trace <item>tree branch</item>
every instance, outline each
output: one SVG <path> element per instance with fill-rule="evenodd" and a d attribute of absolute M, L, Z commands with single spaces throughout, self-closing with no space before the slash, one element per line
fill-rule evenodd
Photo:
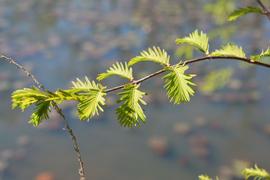
<path fill-rule="evenodd" d="M 226 59 L 240 61 L 247 63 L 256 65 L 268 68 L 270 68 L 270 64 L 263 63 L 258 61 L 254 61 L 254 60 L 248 58 L 244 58 L 232 56 L 204 56 L 206 57 L 197 58 L 185 61 L 185 62 L 179 64 L 182 65 L 192 64 L 194 63 L 207 60 L 215 60 L 213 59 L 219 60 Z M 135 84 L 139 84 L 149 79 L 165 72 L 166 71 L 165 69 L 161 69 L 161 70 L 155 72 L 140 79 L 136 80 L 135 80 L 131 83 Z M 123 84 L 106 90 L 105 92 L 107 93 L 122 89 L 127 84 Z"/>
<path fill-rule="evenodd" d="M 270 10 L 263 4 L 261 0 L 257 0 L 257 2 L 263 10 L 265 15 L 266 15 L 269 20 L 270 20 Z"/>
<path fill-rule="evenodd" d="M 76 137 L 73 131 L 68 122 L 68 121 L 63 113 L 61 108 L 53 101 L 52 102 L 53 106 L 56 111 L 62 118 L 63 119 L 65 124 L 65 128 L 72 140 L 72 142 L 74 150 L 76 153 L 79 164 L 79 170 L 80 180 L 86 180 L 85 174 L 85 170 L 84 165 L 79 147 L 79 145 Z M 34 75 L 23 66 L 15 61 L 15 60 L 9 57 L 2 55 L 1 54 L 0 59 L 13 65 L 15 65 L 16 68 L 22 71 L 30 78 L 31 78 L 34 83 L 40 89 L 45 90 L 43 91 L 48 91 L 44 86 L 44 85 L 40 83 Z"/>

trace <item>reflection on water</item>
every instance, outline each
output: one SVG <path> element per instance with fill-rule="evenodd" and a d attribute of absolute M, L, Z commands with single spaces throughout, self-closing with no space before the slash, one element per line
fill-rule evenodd
<path fill-rule="evenodd" d="M 142 87 L 149 92 L 148 101 L 150 105 L 145 109 L 149 120 L 141 129 L 127 130 L 118 126 L 113 110 L 116 107 L 109 107 L 104 114 L 90 122 L 79 122 L 74 116 L 74 106 L 66 103 L 64 109 L 78 136 L 90 179 L 107 180 L 107 179 L 130 180 L 196 179 L 196 175 L 205 172 L 215 175 L 229 176 L 234 173 L 231 167 L 243 165 L 243 161 L 255 162 L 267 168 L 270 164 L 270 159 L 265 155 L 270 147 L 269 138 L 268 105 L 269 83 L 267 70 L 260 68 L 244 70 L 234 63 L 196 64 L 190 70 L 203 75 L 215 67 L 230 66 L 237 68 L 235 79 L 228 88 L 209 97 L 198 94 L 189 104 L 174 106 L 168 103 L 165 94 L 161 90 L 162 81 L 155 79 Z M 14 0 L 1 0 L 0 5 L 0 51 L 17 59 L 35 73 L 42 83 L 51 89 L 68 86 L 70 81 L 77 77 L 88 76 L 93 78 L 116 60 L 127 60 L 148 46 L 159 45 L 173 54 L 177 47 L 173 44 L 176 37 L 185 35 L 196 28 L 209 32 L 214 37 L 219 37 L 213 42 L 217 45 L 231 37 L 235 41 L 245 46 L 248 51 L 258 51 L 257 47 L 265 47 L 270 41 L 262 36 L 269 36 L 269 29 L 264 18 L 251 16 L 240 21 L 238 25 L 233 24 L 228 27 L 229 31 L 223 31 L 227 26 L 215 22 L 211 15 L 203 10 L 205 1 L 159 0 L 131 0 L 69 1 L 63 0 L 53 1 L 23 0 L 19 3 Z M 4 179 L 32 179 L 41 172 L 48 172 L 45 176 L 52 173 L 58 179 L 77 180 L 76 162 L 69 138 L 61 129 L 61 121 L 53 115 L 53 124 L 45 124 L 39 130 L 26 123 L 30 112 L 24 113 L 10 110 L 10 94 L 14 89 L 32 85 L 29 81 L 8 64 L 0 64 L 1 113 L 0 130 L 0 173 Z M 141 68 L 138 77 L 158 67 L 146 64 L 147 68 Z M 113 95 L 110 100 L 115 101 Z M 113 83 L 119 83 L 116 79 Z"/>

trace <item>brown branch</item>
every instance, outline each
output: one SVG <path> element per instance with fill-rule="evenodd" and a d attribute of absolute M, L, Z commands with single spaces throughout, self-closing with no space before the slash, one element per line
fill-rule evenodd
<path fill-rule="evenodd" d="M 232 56 L 204 56 L 206 57 L 197 58 L 185 61 L 184 63 L 180 63 L 180 65 L 186 64 L 185 65 L 207 60 L 212 60 L 217 59 L 215 60 L 227 59 L 231 60 L 242 61 L 247 63 L 256 65 L 268 68 L 270 68 L 270 64 L 263 63 L 258 61 L 254 61 L 254 60 L 248 58 L 244 58 Z M 161 69 L 161 70 L 155 72 L 140 79 L 136 80 L 135 80 L 131 83 L 135 84 L 139 84 L 151 78 L 161 74 L 165 72 L 166 71 L 165 69 Z M 105 92 L 107 93 L 122 89 L 126 84 L 122 84 L 122 85 L 117 86 L 106 90 Z"/>
<path fill-rule="evenodd" d="M 57 113 L 61 116 L 64 121 L 65 125 L 65 128 L 70 136 L 71 137 L 74 150 L 76 153 L 79 164 L 79 170 L 80 180 L 86 180 L 85 174 L 85 170 L 84 165 L 79 147 L 79 145 L 76 136 L 73 132 L 73 131 L 68 122 L 68 121 L 63 113 L 61 108 L 53 101 L 52 102 L 53 106 Z M 2 55 L 1 54 L 0 59 L 5 61 L 13 65 L 15 65 L 16 68 L 22 71 L 30 78 L 31 78 L 38 88 L 45 91 L 49 91 L 46 89 L 45 89 L 44 85 L 40 83 L 34 75 L 23 66 L 15 61 L 15 60 L 9 57 Z"/>
<path fill-rule="evenodd" d="M 263 10 L 264 12 L 264 16 L 265 14 L 270 21 L 270 10 L 263 4 L 261 0 L 257 0 L 257 2 Z"/>

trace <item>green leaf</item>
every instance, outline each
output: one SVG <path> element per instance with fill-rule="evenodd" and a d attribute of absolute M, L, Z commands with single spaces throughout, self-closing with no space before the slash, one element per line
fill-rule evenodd
<path fill-rule="evenodd" d="M 140 56 L 137 56 L 133 58 L 129 61 L 128 65 L 131 66 L 135 64 L 140 62 L 149 61 L 161 64 L 162 65 L 169 66 L 170 57 L 165 50 L 160 49 L 162 48 L 156 47 L 152 47 L 154 48 L 149 48 L 148 51 L 142 51 L 140 54 Z"/>
<path fill-rule="evenodd" d="M 269 48 L 266 50 L 261 52 L 260 54 L 252 56 L 251 57 L 252 60 L 258 61 L 265 57 L 270 57 L 270 48 Z"/>
<path fill-rule="evenodd" d="M 98 84 L 93 81 L 92 82 L 86 77 L 84 82 L 77 78 L 77 80 L 73 82 L 73 89 L 78 90 L 83 92 L 79 93 L 78 94 L 79 98 L 78 99 L 79 102 L 77 108 L 80 120 L 86 120 L 91 118 L 96 115 L 99 115 L 99 111 L 103 112 L 103 108 L 101 107 L 105 105 L 105 100 L 104 96 L 107 94 L 104 92 L 104 88 L 102 85 Z"/>
<path fill-rule="evenodd" d="M 97 80 L 101 81 L 102 80 L 112 76 L 115 75 L 125 78 L 131 81 L 133 80 L 132 69 L 133 68 L 129 68 L 127 63 L 116 62 L 116 63 L 112 65 L 113 66 L 109 68 L 106 73 L 102 73 L 98 75 Z"/>
<path fill-rule="evenodd" d="M 12 99 L 12 108 L 14 109 L 18 107 L 23 111 L 27 108 L 33 104 L 38 103 L 36 102 L 41 101 L 47 99 L 49 95 L 46 93 L 42 91 L 35 87 L 31 88 L 26 88 L 17 90 L 13 92 L 11 97 Z"/>
<path fill-rule="evenodd" d="M 190 96 L 194 95 L 194 92 L 192 88 L 191 87 L 192 85 L 196 85 L 190 80 L 196 75 L 190 74 L 185 74 L 185 71 L 190 67 L 186 66 L 178 65 L 176 66 L 174 66 L 167 68 L 168 74 L 166 74 L 163 78 L 165 82 L 165 87 L 167 91 L 167 94 L 171 102 L 172 102 L 175 104 L 179 104 L 183 102 L 187 102 L 190 101 Z"/>
<path fill-rule="evenodd" d="M 122 92 L 118 94 L 120 95 L 119 103 L 123 103 L 117 109 L 116 111 L 119 123 L 123 126 L 126 127 L 133 127 L 140 126 L 140 122 L 145 123 L 146 119 L 146 117 L 142 108 L 141 105 L 146 105 L 145 101 L 143 99 L 143 95 L 144 97 L 145 93 L 139 90 L 139 85 L 129 84 L 124 87 Z"/>
<path fill-rule="evenodd" d="M 80 91 L 85 91 L 93 89 L 97 89 L 104 88 L 101 84 L 98 84 L 94 81 L 90 81 L 86 76 L 84 81 L 83 81 L 78 78 L 77 77 L 76 81 L 72 81 L 73 86 L 72 89 Z"/>
<path fill-rule="evenodd" d="M 101 90 L 88 90 L 90 91 L 86 94 L 85 95 L 86 97 L 81 99 L 77 107 L 78 109 L 78 113 L 81 120 L 86 120 L 91 118 L 96 115 L 99 115 L 100 110 L 102 113 L 103 111 L 102 105 L 103 107 L 105 104 L 105 100 L 104 96 L 107 95 Z"/>
<path fill-rule="evenodd" d="M 37 126 L 45 119 L 49 119 L 49 115 L 48 114 L 51 110 L 51 101 L 40 101 L 36 103 L 36 107 L 35 107 L 34 111 L 31 116 L 29 122 L 30 123 L 34 126 L 36 127 Z"/>
<path fill-rule="evenodd" d="M 12 94 L 12 108 L 20 107 L 23 111 L 27 108 L 32 105 L 35 105 L 34 111 L 31 116 L 29 122 L 30 123 L 34 126 L 38 126 L 42 121 L 42 120 L 47 119 L 49 118 L 48 113 L 50 111 L 51 101 L 47 99 L 51 98 L 51 94 L 47 92 L 44 92 L 35 87 L 31 88 L 26 88 L 14 91 Z"/>
<path fill-rule="evenodd" d="M 199 178 L 199 180 L 212 180 L 212 178 L 208 177 L 210 176 L 204 175 L 200 175 Z"/>
<path fill-rule="evenodd" d="M 256 164 L 254 168 L 247 168 L 242 171 L 243 176 L 244 174 L 245 179 L 248 179 L 252 177 L 257 180 L 270 180 L 270 176 L 268 172 L 266 170 L 259 168 Z"/>
<path fill-rule="evenodd" d="M 232 44 L 228 44 L 224 46 L 221 49 L 217 50 L 216 50 L 209 55 L 212 56 L 231 56 L 243 58 L 247 58 L 246 57 L 245 53 L 242 48 L 236 45 Z"/>
<path fill-rule="evenodd" d="M 198 30 L 196 30 L 187 37 L 176 39 L 176 44 L 180 45 L 185 44 L 187 44 L 199 49 L 201 51 L 206 54 L 209 54 L 209 40 L 207 35 L 201 31 L 200 33 Z"/>
<path fill-rule="evenodd" d="M 254 7 L 248 6 L 250 7 L 246 7 L 237 9 L 230 14 L 228 18 L 228 21 L 234 21 L 241 17 L 242 16 L 243 16 L 250 13 L 254 13 L 263 14 L 263 12 L 260 8 L 256 7 Z"/>

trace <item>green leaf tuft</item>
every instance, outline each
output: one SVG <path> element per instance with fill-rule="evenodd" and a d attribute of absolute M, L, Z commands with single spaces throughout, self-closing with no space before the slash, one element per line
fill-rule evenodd
<path fill-rule="evenodd" d="M 35 87 L 31 88 L 26 88 L 17 90 L 13 92 L 11 97 L 12 99 L 12 108 L 14 109 L 18 107 L 23 111 L 30 106 L 38 102 L 39 101 L 46 100 L 44 99 L 48 98 L 48 94 L 42 91 Z"/>
<path fill-rule="evenodd" d="M 257 180 L 270 180 L 270 176 L 268 172 L 266 170 L 259 168 L 256 164 L 254 168 L 247 168 L 242 171 L 243 176 L 244 174 L 245 179 L 248 179 L 252 177 Z"/>
<path fill-rule="evenodd" d="M 228 18 L 228 21 L 234 21 L 243 16 L 250 13 L 254 13 L 263 14 L 263 12 L 260 8 L 256 7 L 248 6 L 250 7 L 246 7 L 237 9 L 230 14 Z"/>
<path fill-rule="evenodd" d="M 245 53 L 242 48 L 236 45 L 232 44 L 228 44 L 224 46 L 221 49 L 217 50 L 216 50 L 209 55 L 212 56 L 231 56 L 243 58 L 247 58 L 246 57 Z"/>
<path fill-rule="evenodd" d="M 195 85 L 191 80 L 195 75 L 191 74 L 185 74 L 185 71 L 190 67 L 186 66 L 179 65 L 175 66 L 174 66 L 167 68 L 168 74 L 166 74 L 163 78 L 165 82 L 165 87 L 167 91 L 167 94 L 171 102 L 172 102 L 175 104 L 179 104 L 183 102 L 187 102 L 190 101 L 190 96 L 194 95 L 194 91 L 193 90 L 190 86 Z"/>
<path fill-rule="evenodd" d="M 131 66 L 137 63 L 147 61 L 158 63 L 162 65 L 169 66 L 170 57 L 165 50 L 160 49 L 162 48 L 156 47 L 152 47 L 154 48 L 149 48 L 148 51 L 142 51 L 140 54 L 140 56 L 137 56 L 133 58 L 129 61 L 128 65 Z"/>
<path fill-rule="evenodd" d="M 106 73 L 102 73 L 98 75 L 97 80 L 101 81 L 102 80 L 112 76 L 115 75 L 125 78 L 131 81 L 133 80 L 132 69 L 133 68 L 129 68 L 127 63 L 116 62 L 116 63 L 112 65 L 113 66 L 109 68 Z"/>
<path fill-rule="evenodd" d="M 269 48 L 266 50 L 261 52 L 260 54 L 251 56 L 251 59 L 257 61 L 258 61 L 265 57 L 270 57 L 270 48 Z"/>
<path fill-rule="evenodd" d="M 122 103 L 119 108 L 118 106 L 116 111 L 119 123 L 124 127 L 129 127 L 129 128 L 133 127 L 140 126 L 140 122 L 145 123 L 146 119 L 146 117 L 142 108 L 141 105 L 146 105 L 146 102 L 142 99 L 145 94 L 145 93 L 139 90 L 139 85 L 129 84 L 124 87 L 123 91 L 119 93 L 120 97 L 119 101 L 117 102 Z"/>
<path fill-rule="evenodd" d="M 76 81 L 72 81 L 72 85 L 73 85 L 72 89 L 75 89 L 79 91 L 86 91 L 92 89 L 97 89 L 102 88 L 102 85 L 100 84 L 98 84 L 94 81 L 90 81 L 86 76 L 84 80 L 85 81 L 83 81 L 78 78 L 77 77 Z"/>
<path fill-rule="evenodd" d="M 32 105 L 35 105 L 34 111 L 31 116 L 29 122 L 30 123 L 34 126 L 38 126 L 44 119 L 48 119 L 49 117 L 48 113 L 50 112 L 51 101 L 48 99 L 50 99 L 52 95 L 48 92 L 44 92 L 35 87 L 31 88 L 26 88 L 17 90 L 12 93 L 12 107 L 13 109 L 17 107 L 21 108 L 22 112 L 23 111 L 27 108 Z"/>
<path fill-rule="evenodd" d="M 211 178 L 207 175 L 200 175 L 199 178 L 199 180 L 212 180 L 212 178 Z"/>
<path fill-rule="evenodd" d="M 196 30 L 187 37 L 176 39 L 176 44 L 180 45 L 185 44 L 191 45 L 192 46 L 198 49 L 204 53 L 207 54 L 209 54 L 209 40 L 207 35 L 201 31 L 200 33 L 198 30 Z"/>
<path fill-rule="evenodd" d="M 107 94 L 104 92 L 104 88 L 101 84 L 97 84 L 97 83 L 93 81 L 91 82 L 86 76 L 85 81 L 81 81 L 81 80 L 77 78 L 77 80 L 73 82 L 73 89 L 82 92 L 78 93 L 79 97 L 78 101 L 79 101 L 77 108 L 80 120 L 86 120 L 91 118 L 96 115 L 99 115 L 99 111 L 103 112 L 103 108 L 101 107 L 105 105 L 105 100 L 104 96 Z"/>
<path fill-rule="evenodd" d="M 51 110 L 51 101 L 40 101 L 36 103 L 36 107 L 35 107 L 34 111 L 31 116 L 29 122 L 30 123 L 34 126 L 37 127 L 43 120 L 48 119 L 49 119 L 49 115 L 48 115 Z"/>

